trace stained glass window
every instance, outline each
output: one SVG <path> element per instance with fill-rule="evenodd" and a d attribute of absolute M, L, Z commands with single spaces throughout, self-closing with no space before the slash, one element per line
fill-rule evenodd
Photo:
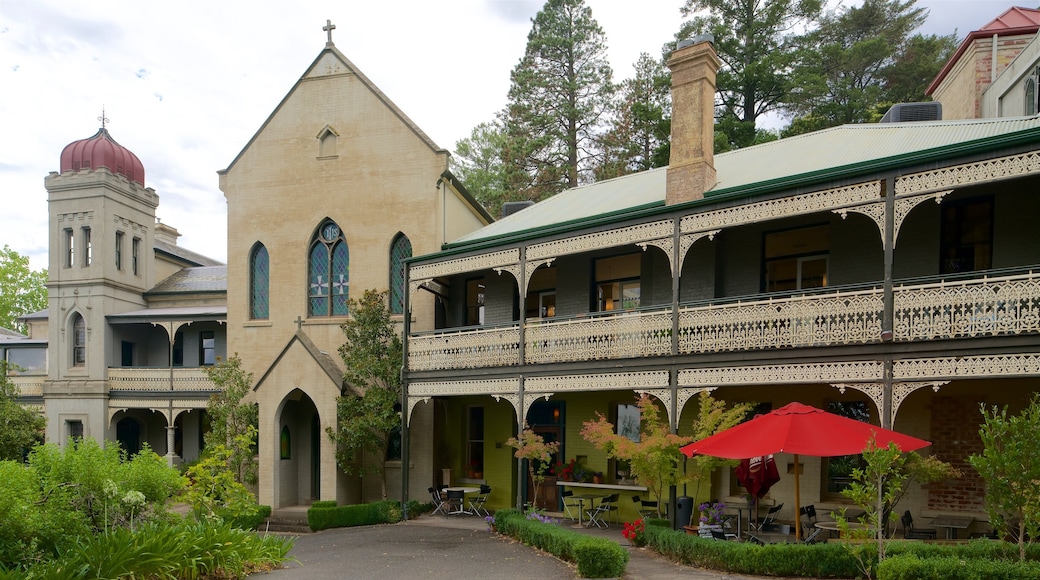
<path fill-rule="evenodd" d="M 389 282 L 390 296 L 390 308 L 392 314 L 403 314 L 404 304 L 406 277 L 405 260 L 413 255 L 410 240 L 403 233 L 399 233 L 392 243 L 390 251 L 390 278 Z"/>
<path fill-rule="evenodd" d="M 265 245 L 257 244 L 252 253 L 250 266 L 251 274 L 251 280 L 250 311 L 252 319 L 267 319 L 269 315 L 269 257 Z"/>
<path fill-rule="evenodd" d="M 333 221 L 326 221 L 319 229 L 312 242 L 308 261 L 309 265 L 308 291 L 310 316 L 346 316 L 348 312 L 349 288 L 349 252 L 347 244 L 338 226 Z"/>

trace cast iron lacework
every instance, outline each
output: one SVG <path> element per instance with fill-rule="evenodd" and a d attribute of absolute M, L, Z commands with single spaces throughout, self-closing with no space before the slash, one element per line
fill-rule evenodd
<path fill-rule="evenodd" d="M 251 261 L 251 294 L 250 299 L 252 319 L 267 319 L 269 315 L 269 256 L 265 246 L 258 243 L 252 254 Z"/>
<path fill-rule="evenodd" d="M 325 221 L 314 236 L 309 256 L 309 316 L 344 316 L 348 315 L 349 285 L 349 251 L 345 240 L 339 227 L 333 221 Z"/>
<path fill-rule="evenodd" d="M 392 243 L 390 253 L 390 309 L 392 314 L 403 314 L 406 286 L 406 278 L 405 259 L 412 257 L 412 248 L 409 238 L 400 232 Z"/>

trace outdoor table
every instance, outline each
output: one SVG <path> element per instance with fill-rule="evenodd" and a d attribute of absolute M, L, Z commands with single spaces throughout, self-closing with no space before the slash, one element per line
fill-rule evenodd
<path fill-rule="evenodd" d="M 839 532 L 841 531 L 836 521 L 817 521 L 815 525 L 817 528 L 833 532 Z M 859 522 L 848 522 L 848 530 L 869 529 L 869 525 Z"/>
<path fill-rule="evenodd" d="M 635 491 L 640 492 L 646 492 L 648 488 L 644 486 L 611 484 L 603 484 L 569 481 L 557 480 L 557 486 L 595 490 Z M 587 491 L 583 493 L 570 496 L 579 501 L 579 512 L 578 525 L 582 525 L 582 517 L 584 510 L 584 500 L 590 500 L 590 506 L 596 498 L 604 497 L 609 494 L 603 493 L 598 494 Z"/>
<path fill-rule="evenodd" d="M 965 529 L 971 526 L 975 519 L 972 515 L 940 515 L 932 519 L 930 525 L 937 528 L 946 528 L 946 539 L 956 539 L 956 529 Z"/>
<path fill-rule="evenodd" d="M 444 491 L 450 491 L 461 492 L 465 495 L 474 494 L 479 492 L 481 488 L 477 487 L 457 486 L 455 487 L 449 487 L 444 489 Z M 475 515 L 470 512 L 466 510 L 464 504 L 460 508 L 460 512 L 450 512 L 456 514 Z"/>

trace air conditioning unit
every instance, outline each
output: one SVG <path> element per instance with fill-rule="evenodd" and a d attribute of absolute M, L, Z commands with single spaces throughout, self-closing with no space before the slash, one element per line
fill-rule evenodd
<path fill-rule="evenodd" d="M 942 119 L 942 106 L 940 102 L 919 102 L 917 103 L 902 103 L 893 105 L 883 117 L 881 123 L 900 122 L 934 121 Z"/>

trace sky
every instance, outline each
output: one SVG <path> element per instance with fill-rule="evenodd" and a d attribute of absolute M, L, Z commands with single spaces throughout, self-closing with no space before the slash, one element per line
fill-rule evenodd
<path fill-rule="evenodd" d="M 179 231 L 181 246 L 222 261 L 226 258 L 226 202 L 218 187 L 217 171 L 227 167 L 325 46 L 327 19 L 336 26 L 332 38 L 335 45 L 440 147 L 450 150 L 479 123 L 492 120 L 506 102 L 510 72 L 523 55 L 531 20 L 543 3 L 538 0 L 415 0 L 274 2 L 270 0 L 95 0 L 77 4 L 66 0 L 0 0 L 0 242 L 29 257 L 32 270 L 47 268 L 47 209 L 44 177 L 59 168 L 60 153 L 66 144 L 95 134 L 103 110 L 111 136 L 142 159 L 147 183 L 159 196 L 158 218 Z M 682 24 L 681 0 L 585 0 L 605 34 L 616 81 L 629 77 L 641 51 L 656 57 Z M 918 0 L 930 13 L 922 33 L 964 35 L 981 27 L 1013 5 L 1037 8 L 1038 0 Z"/>

